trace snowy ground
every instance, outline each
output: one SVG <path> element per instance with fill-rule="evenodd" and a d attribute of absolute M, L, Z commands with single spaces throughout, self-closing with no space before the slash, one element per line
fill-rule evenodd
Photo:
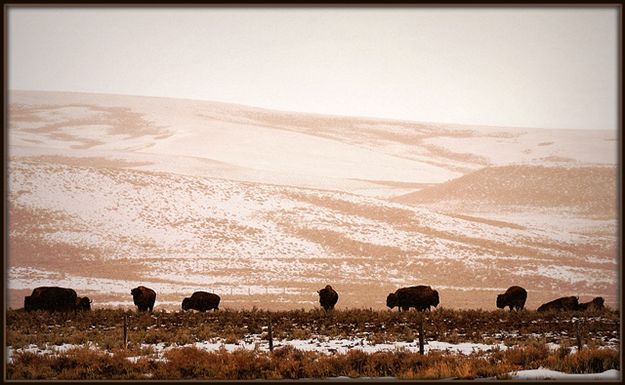
<path fill-rule="evenodd" d="M 381 351 L 388 351 L 403 350 L 413 352 L 419 352 L 418 341 L 406 342 L 373 343 L 365 338 L 341 339 L 333 339 L 320 336 L 314 338 L 302 340 L 297 339 L 287 340 L 274 340 L 274 349 L 290 346 L 303 351 L 314 351 L 326 354 L 345 353 L 352 349 L 360 350 L 369 353 Z M 217 338 L 211 341 L 205 341 L 182 345 L 161 343 L 155 344 L 142 344 L 140 349 L 155 352 L 148 357 L 162 358 L 163 353 L 169 350 L 186 347 L 192 347 L 211 352 L 219 351 L 223 349 L 230 352 L 240 349 L 248 350 L 269 351 L 268 341 L 263 336 L 256 334 L 247 336 L 235 343 L 227 343 L 222 339 Z M 435 341 L 428 341 L 424 349 L 426 353 L 433 350 L 454 353 L 468 354 L 479 351 L 490 351 L 494 349 L 504 349 L 508 348 L 503 344 L 492 345 L 476 343 L 465 343 L 453 344 Z M 65 352 L 70 349 L 84 347 L 79 345 L 65 344 L 59 346 L 53 345 L 47 346 L 42 349 L 34 345 L 23 348 L 14 349 L 9 347 L 7 356 L 10 363 L 14 352 L 30 352 L 40 354 L 55 354 Z M 97 347 L 88 345 L 90 348 L 97 349 Z"/>
<path fill-rule="evenodd" d="M 410 342 L 388 342 L 378 343 L 370 341 L 366 338 L 357 337 L 340 339 L 323 336 L 318 336 L 308 339 L 294 339 L 274 340 L 274 349 L 289 346 L 304 351 L 312 351 L 327 354 L 342 354 L 354 349 L 369 353 L 384 351 L 394 351 L 399 350 L 413 352 L 419 352 L 419 344 L 417 340 Z M 269 346 L 265 334 L 250 334 L 236 342 L 228 342 L 221 338 L 181 345 L 164 343 L 150 344 L 141 344 L 140 347 L 147 358 L 163 359 L 163 353 L 169 350 L 187 347 L 194 347 L 205 351 L 214 352 L 223 350 L 231 352 L 241 349 L 268 352 Z M 455 344 L 446 342 L 434 341 L 426 341 L 423 352 L 438 351 L 453 354 L 471 355 L 471 353 L 482 352 L 488 353 L 497 350 L 505 350 L 511 347 L 502 343 L 491 344 L 464 342 Z M 62 353 L 71 349 L 87 347 L 91 349 L 100 349 L 92 344 L 83 345 L 67 344 L 60 345 L 48 345 L 41 347 L 34 345 L 16 349 L 12 347 L 7 347 L 7 359 L 10 363 L 15 352 L 28 352 L 46 355 Z M 560 348 L 560 344 L 550 343 L 549 348 L 554 351 Z M 577 348 L 571 347 L 571 353 L 575 352 Z"/>
<path fill-rule="evenodd" d="M 598 380 L 608 381 L 621 379 L 621 371 L 613 369 L 600 373 L 580 374 L 570 374 L 542 368 L 539 369 L 518 371 L 518 372 L 511 373 L 511 379 L 516 380 L 577 380 L 581 381 Z"/>

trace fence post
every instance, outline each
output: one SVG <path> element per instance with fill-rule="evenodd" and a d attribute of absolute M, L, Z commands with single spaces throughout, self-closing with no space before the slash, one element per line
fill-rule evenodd
<path fill-rule="evenodd" d="M 272 325 L 272 319 L 270 315 L 269 317 L 268 334 L 269 348 L 270 352 L 273 352 L 273 344 Z"/>
<path fill-rule="evenodd" d="M 419 333 L 418 337 L 419 341 L 419 353 L 424 356 L 424 318 L 423 314 L 420 318 L 419 327 Z"/>
<path fill-rule="evenodd" d="M 124 349 L 127 349 L 128 343 L 128 325 L 127 314 L 124 314 L 123 336 L 123 345 Z"/>
<path fill-rule="evenodd" d="M 576 324 L 576 343 L 577 341 L 578 352 L 582 350 L 583 344 L 582 334 L 581 333 L 579 320 Z"/>

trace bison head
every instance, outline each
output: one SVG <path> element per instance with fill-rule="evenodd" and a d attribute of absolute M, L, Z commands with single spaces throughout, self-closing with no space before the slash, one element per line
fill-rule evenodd
<path fill-rule="evenodd" d="M 592 300 L 593 306 L 595 306 L 597 308 L 603 308 L 604 306 L 604 302 L 605 302 L 603 298 L 601 297 L 597 297 Z"/>
<path fill-rule="evenodd" d="M 440 302 L 438 290 L 434 290 L 433 293 L 433 300 L 431 304 L 432 306 L 437 307 Z"/>
<path fill-rule="evenodd" d="M 397 295 L 394 293 L 390 293 L 387 297 L 386 303 L 388 307 L 392 309 L 393 308 L 397 305 Z"/>
<path fill-rule="evenodd" d="M 34 309 L 34 302 L 31 296 L 25 296 L 24 301 L 24 307 L 25 311 L 30 311 Z"/>
<path fill-rule="evenodd" d="M 76 309 L 79 310 L 91 310 L 91 305 L 92 301 L 87 297 L 77 297 L 76 302 Z"/>
<path fill-rule="evenodd" d="M 503 294 L 499 294 L 497 297 L 497 299 L 496 304 L 497 308 L 503 308 L 506 306 L 504 302 L 505 298 L 505 297 Z"/>
<path fill-rule="evenodd" d="M 188 297 L 187 297 L 183 299 L 182 304 L 182 310 L 185 311 L 189 309 L 191 304 L 190 305 L 191 299 Z"/>

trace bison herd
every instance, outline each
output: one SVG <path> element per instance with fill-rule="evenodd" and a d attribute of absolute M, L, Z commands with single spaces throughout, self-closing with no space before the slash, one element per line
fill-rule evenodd
<path fill-rule="evenodd" d="M 34 289 L 31 295 L 24 298 L 24 310 L 29 311 L 40 310 L 51 311 L 69 311 L 90 310 L 92 301 L 87 297 L 78 297 L 73 289 L 57 287 L 39 287 Z M 398 307 L 399 311 L 407 311 L 411 308 L 421 311 L 430 310 L 432 306 L 437 307 L 440 302 L 438 291 L 433 289 L 429 286 L 419 286 L 405 287 L 388 294 L 386 304 L 391 309 Z M 604 301 L 603 297 L 597 297 L 586 303 L 579 303 L 579 298 L 574 296 L 557 298 L 540 306 L 537 312 L 576 310 L 598 310 L 604 308 Z M 210 310 L 219 310 L 220 297 L 216 294 L 203 291 L 196 291 L 189 297 L 184 298 L 182 302 L 182 311 L 195 310 L 203 312 Z M 505 293 L 497 295 L 496 306 L 502 310 L 509 306 L 510 311 L 523 309 L 527 298 L 527 292 L 524 288 L 517 286 L 511 286 Z M 152 313 L 156 299 L 156 292 L 149 288 L 140 286 L 131 290 L 133 301 L 140 312 L 148 311 Z M 326 312 L 332 310 L 338 301 L 338 293 L 328 284 L 326 287 L 318 291 L 320 305 Z"/>

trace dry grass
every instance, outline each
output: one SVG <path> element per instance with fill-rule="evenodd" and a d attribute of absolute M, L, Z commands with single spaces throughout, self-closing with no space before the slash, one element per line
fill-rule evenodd
<path fill-rule="evenodd" d="M 129 361 L 125 352 L 117 351 L 111 354 L 87 349 L 75 349 L 56 356 L 43 356 L 30 353 L 18 353 L 7 367 L 7 378 L 12 379 L 135 379 L 147 378 L 163 380 L 182 379 L 203 379 L 226 380 L 328 378 L 341 376 L 358 377 L 395 377 L 401 379 L 442 379 L 509 378 L 511 372 L 541 366 L 570 373 L 594 373 L 612 369 L 620 369 L 618 351 L 603 349 L 587 349 L 575 354 L 550 353 L 546 346 L 530 345 L 488 355 L 455 355 L 436 352 L 425 355 L 403 351 L 367 353 L 357 350 L 331 356 L 315 352 L 307 352 L 288 347 L 277 349 L 273 353 L 254 351 L 238 350 L 231 353 L 225 351 L 209 352 L 193 347 L 187 347 L 166 351 L 164 359 L 152 360 L 145 358 Z"/>

